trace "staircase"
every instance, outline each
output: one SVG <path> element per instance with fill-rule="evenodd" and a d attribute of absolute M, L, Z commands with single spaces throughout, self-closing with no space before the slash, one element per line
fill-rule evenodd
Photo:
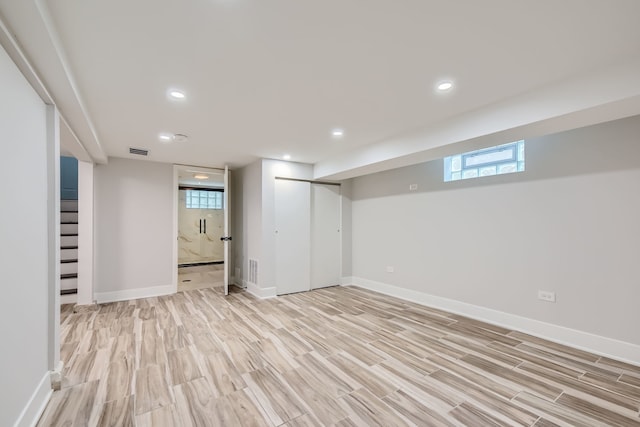
<path fill-rule="evenodd" d="M 61 279 L 60 283 L 61 295 L 77 294 L 78 252 L 78 200 L 61 200 L 60 229 L 60 251 L 61 265 L 60 267 Z"/>

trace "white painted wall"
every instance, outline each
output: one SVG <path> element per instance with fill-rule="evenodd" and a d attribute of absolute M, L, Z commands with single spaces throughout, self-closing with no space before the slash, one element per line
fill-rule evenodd
<path fill-rule="evenodd" d="M 231 209 L 230 226 L 232 239 L 230 253 L 230 262 L 231 274 L 236 285 L 241 287 L 245 287 L 242 275 L 244 262 L 243 249 L 244 245 L 243 222 L 244 216 L 243 173 L 243 169 L 230 171 L 231 177 L 229 188 L 228 190 L 231 196 Z M 236 276 L 236 267 L 240 272 Z"/>
<path fill-rule="evenodd" d="M 526 141 L 526 172 L 443 184 L 441 160 L 353 179 L 353 254 L 353 282 L 391 285 L 403 292 L 427 294 L 556 325 L 636 345 L 640 344 L 638 301 L 640 297 L 638 262 L 640 248 L 640 116 Z M 557 292 L 557 303 L 546 303 L 537 299 L 538 289 Z M 418 192 L 409 192 L 409 184 L 419 184 Z M 386 266 L 393 266 L 395 273 L 386 272 Z"/>
<path fill-rule="evenodd" d="M 242 282 L 248 289 L 254 287 L 248 282 L 249 274 L 248 265 L 250 259 L 261 260 L 261 246 L 260 242 L 262 225 L 261 218 L 262 207 L 261 188 L 262 162 L 259 160 L 237 171 L 234 175 L 232 183 L 234 190 L 234 197 L 231 202 L 236 201 L 233 211 L 233 219 L 232 224 L 234 229 L 232 249 L 235 253 L 236 265 L 241 267 Z M 260 283 L 260 271 L 258 271 L 258 283 Z M 255 293 L 257 289 L 249 289 Z"/>
<path fill-rule="evenodd" d="M 345 280 L 352 275 L 352 188 L 353 180 L 346 180 L 341 182 L 341 218 L 342 250 L 342 278 Z"/>
<path fill-rule="evenodd" d="M 3 348 L 0 354 L 0 376 L 2 383 L 0 390 L 0 426 L 27 425 L 39 416 L 38 412 L 49 397 L 50 385 L 48 378 L 49 364 L 49 286 L 48 267 L 50 255 L 48 248 L 48 199 L 54 196 L 48 191 L 47 133 L 46 106 L 27 82 L 4 50 L 0 47 L 0 91 L 2 98 L 0 105 L 0 127 L 5 142 L 0 178 L 2 185 L 1 199 L 11 208 L 2 209 L 0 259 L 4 287 L 0 302 L 0 332 Z M 16 177 L 20 177 L 20 184 L 16 186 Z"/>
<path fill-rule="evenodd" d="M 94 164 L 89 162 L 78 161 L 78 274 L 78 285 L 77 304 L 82 305 L 92 304 L 94 300 Z"/>
<path fill-rule="evenodd" d="M 110 158 L 108 164 L 96 166 L 94 170 L 95 218 L 94 222 L 95 274 L 95 297 L 99 302 L 143 297 L 174 292 L 173 263 L 173 212 L 174 206 L 173 165 L 119 158 Z"/>

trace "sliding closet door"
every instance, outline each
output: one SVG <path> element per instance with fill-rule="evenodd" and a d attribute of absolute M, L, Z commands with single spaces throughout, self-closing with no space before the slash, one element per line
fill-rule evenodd
<path fill-rule="evenodd" d="M 336 285 L 340 284 L 341 270 L 341 222 L 340 187 L 336 185 L 318 184 L 311 184 L 311 288 L 313 289 Z"/>
<path fill-rule="evenodd" d="M 275 179 L 275 185 L 276 267 L 276 281 L 277 295 L 310 290 L 310 182 Z"/>

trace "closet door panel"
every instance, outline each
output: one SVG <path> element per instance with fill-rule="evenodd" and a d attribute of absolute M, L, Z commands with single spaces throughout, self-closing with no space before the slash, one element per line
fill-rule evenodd
<path fill-rule="evenodd" d="M 340 187 L 336 185 L 316 184 L 311 184 L 311 289 L 333 286 L 340 284 L 341 270 L 341 208 Z"/>
<path fill-rule="evenodd" d="M 310 290 L 310 183 L 306 182 L 276 179 L 275 183 L 276 265 L 276 290 L 278 295 Z"/>

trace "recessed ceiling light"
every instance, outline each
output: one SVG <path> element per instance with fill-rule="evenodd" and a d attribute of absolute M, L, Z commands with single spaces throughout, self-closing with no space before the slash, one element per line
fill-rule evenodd
<path fill-rule="evenodd" d="M 344 131 L 343 129 L 335 128 L 337 129 L 333 129 L 331 133 L 334 138 L 339 138 L 344 136 Z"/>
<path fill-rule="evenodd" d="M 185 93 L 179 90 L 170 90 L 169 92 L 169 96 L 174 99 L 180 100 L 185 99 L 186 96 Z"/>
<path fill-rule="evenodd" d="M 188 136 L 184 134 L 176 134 L 174 135 L 173 136 L 173 141 L 181 143 L 182 142 L 187 142 L 188 140 Z"/>
<path fill-rule="evenodd" d="M 192 176 L 196 179 L 200 180 L 204 180 L 209 178 L 209 176 L 205 174 L 195 174 Z"/>
<path fill-rule="evenodd" d="M 450 81 L 442 81 L 437 85 L 437 89 L 440 91 L 447 91 L 449 90 L 453 87 L 453 83 Z"/>
<path fill-rule="evenodd" d="M 173 139 L 173 135 L 172 134 L 164 133 L 160 133 L 159 136 L 160 141 L 165 142 L 169 142 Z"/>
<path fill-rule="evenodd" d="M 292 157 L 288 154 L 285 154 L 281 157 L 285 160 L 290 160 L 291 158 Z"/>

